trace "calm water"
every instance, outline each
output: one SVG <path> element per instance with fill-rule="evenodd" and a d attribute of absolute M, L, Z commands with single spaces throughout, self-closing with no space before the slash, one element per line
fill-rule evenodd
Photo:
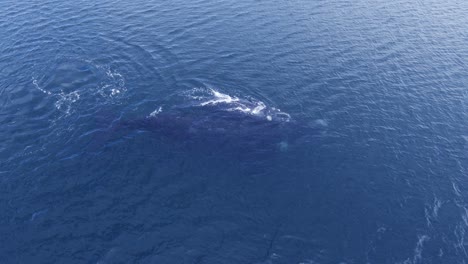
<path fill-rule="evenodd" d="M 0 9 L 0 263 L 294 263 L 298 264 L 341 263 L 468 263 L 468 2 L 459 0 L 383 1 L 320 0 L 260 1 L 237 0 L 159 1 L 64 1 L 1 1 Z"/>

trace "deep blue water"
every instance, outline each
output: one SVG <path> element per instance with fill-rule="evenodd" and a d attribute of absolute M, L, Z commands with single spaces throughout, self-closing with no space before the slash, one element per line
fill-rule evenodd
<path fill-rule="evenodd" d="M 389 1 L 314 0 L 264 1 L 234 0 L 160 1 L 74 0 L 17 1 L 3 0 L 0 5 L 0 263 L 294 263 L 298 264 L 345 263 L 468 263 L 468 1 L 405 0 Z"/>

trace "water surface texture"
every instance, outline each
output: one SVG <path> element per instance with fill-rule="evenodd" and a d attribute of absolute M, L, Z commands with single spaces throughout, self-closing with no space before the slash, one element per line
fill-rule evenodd
<path fill-rule="evenodd" d="M 230 0 L 162 1 L 72 0 L 16 1 L 2 0 L 0 10 L 0 263 L 250 263 L 254 264 L 389 263 L 468 263 L 468 1 L 454 0 L 386 1 L 316 0 Z"/>

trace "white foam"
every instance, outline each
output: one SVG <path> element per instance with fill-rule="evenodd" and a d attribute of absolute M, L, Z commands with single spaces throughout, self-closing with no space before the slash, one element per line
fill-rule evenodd
<path fill-rule="evenodd" d="M 154 117 L 160 113 L 162 112 L 162 107 L 160 107 L 154 110 L 154 111 L 150 113 L 149 117 Z"/>
<path fill-rule="evenodd" d="M 32 83 L 34 87 L 44 94 L 49 95 L 54 101 L 54 105 L 56 109 L 68 115 L 72 112 L 72 105 L 79 100 L 83 96 L 88 97 L 91 92 L 91 96 L 96 93 L 102 97 L 103 97 L 106 102 L 116 102 L 114 99 L 122 96 L 127 90 L 125 86 L 125 79 L 123 75 L 117 71 L 112 69 L 107 65 L 95 65 L 92 61 L 86 60 L 85 61 L 92 66 L 93 72 L 96 78 L 100 80 L 100 82 L 96 84 L 96 87 L 94 91 L 90 91 L 88 87 L 76 87 L 76 89 L 71 91 L 50 91 L 40 86 L 40 83 L 34 75 L 32 78 Z"/>
<path fill-rule="evenodd" d="M 71 109 L 71 105 L 80 99 L 80 95 L 77 91 L 73 91 L 73 92 L 66 94 L 62 92 L 59 95 L 58 93 L 59 98 L 55 103 L 55 107 L 59 110 L 64 111 L 66 114 L 70 114 Z"/>
<path fill-rule="evenodd" d="M 201 101 L 197 106 L 217 106 L 224 107 L 224 111 L 234 111 L 267 119 L 269 121 L 275 120 L 286 121 L 286 122 L 290 120 L 290 115 L 281 111 L 281 110 L 274 107 L 269 107 L 262 101 L 251 98 L 241 98 L 223 93 L 213 89 L 206 89 L 196 88 L 187 93 L 190 98 Z"/>
<path fill-rule="evenodd" d="M 105 71 L 106 76 L 102 82 L 101 83 L 99 89 L 98 87 L 98 92 L 101 96 L 106 98 L 109 97 L 115 97 L 123 93 L 127 90 L 125 86 L 125 79 L 122 74 L 116 71 L 112 71 L 109 67 L 101 67 L 103 66 L 97 68 L 103 68 Z"/>
<path fill-rule="evenodd" d="M 230 103 L 239 101 L 239 98 L 235 97 L 232 97 L 226 94 L 224 94 L 212 89 L 210 89 L 212 93 L 215 98 L 211 100 L 204 102 L 200 104 L 201 106 L 212 105 L 216 105 L 222 103 L 230 104 Z"/>
<path fill-rule="evenodd" d="M 62 111 L 68 115 L 71 111 L 71 105 L 80 99 L 80 95 L 78 91 L 74 91 L 69 93 L 65 93 L 62 91 L 59 93 L 53 93 L 44 89 L 40 87 L 36 79 L 34 77 L 32 82 L 35 87 L 43 93 L 49 95 L 51 95 L 59 98 L 55 101 L 55 105 L 54 103 L 56 109 Z"/>
<path fill-rule="evenodd" d="M 256 115 L 261 113 L 266 107 L 264 103 L 262 102 L 258 102 L 258 104 L 252 111 L 251 110 L 252 114 Z"/>
<path fill-rule="evenodd" d="M 272 116 L 270 115 L 266 115 L 265 112 L 267 109 L 266 105 L 262 102 L 256 102 L 256 104 L 252 106 L 254 107 L 249 107 L 244 104 L 240 102 L 239 102 L 236 107 L 229 108 L 226 110 L 231 111 L 237 111 L 252 115 L 258 116 L 262 116 L 264 115 L 266 119 L 270 121 L 272 120 Z"/>
<path fill-rule="evenodd" d="M 44 89 L 39 86 L 36 79 L 35 80 L 34 77 L 32 82 L 35 87 L 39 90 L 45 94 L 51 95 L 52 94 L 51 92 Z"/>

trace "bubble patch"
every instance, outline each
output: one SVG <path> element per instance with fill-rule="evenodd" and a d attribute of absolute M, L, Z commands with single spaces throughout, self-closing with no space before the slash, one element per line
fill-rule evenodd
<path fill-rule="evenodd" d="M 82 111 L 89 106 L 118 103 L 121 97 L 127 90 L 125 86 L 125 78 L 121 73 L 107 65 L 100 65 L 88 60 L 84 60 L 73 58 L 66 58 L 62 61 L 52 66 L 49 74 L 45 74 L 32 77 L 32 85 L 38 90 L 52 100 L 55 108 L 67 116 L 76 111 Z M 78 100 L 82 103 L 77 104 Z"/>
<path fill-rule="evenodd" d="M 53 94 L 49 91 L 47 91 L 39 86 L 36 79 L 33 76 L 32 81 L 32 82 L 36 89 L 37 89 L 43 93 L 46 94 L 50 95 Z"/>
<path fill-rule="evenodd" d="M 105 80 L 101 82 L 98 88 L 98 94 L 105 98 L 109 98 L 115 97 L 123 93 L 127 90 L 125 86 L 125 79 L 122 74 L 114 70 L 114 71 L 109 68 L 109 67 L 105 67 L 101 66 L 103 67 L 97 67 L 105 70 Z"/>
<path fill-rule="evenodd" d="M 57 109 L 62 111 L 68 115 L 70 112 L 72 108 L 72 104 L 76 102 L 80 99 L 80 94 L 76 91 L 66 94 L 64 93 L 63 92 L 58 95 L 59 97 L 59 99 L 55 102 L 55 106 Z"/>

